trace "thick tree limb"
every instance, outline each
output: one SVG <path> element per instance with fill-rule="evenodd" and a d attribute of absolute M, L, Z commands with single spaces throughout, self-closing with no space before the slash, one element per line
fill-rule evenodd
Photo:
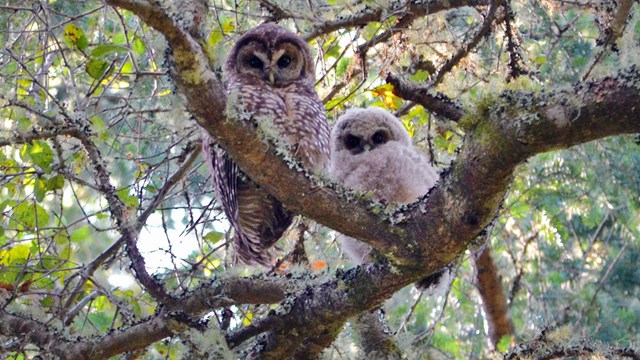
<path fill-rule="evenodd" d="M 352 326 L 359 334 L 364 354 L 364 358 L 371 359 L 375 359 L 398 360 L 402 358 L 402 353 L 388 330 L 382 310 L 378 309 L 372 312 L 363 312 L 352 322 Z"/>

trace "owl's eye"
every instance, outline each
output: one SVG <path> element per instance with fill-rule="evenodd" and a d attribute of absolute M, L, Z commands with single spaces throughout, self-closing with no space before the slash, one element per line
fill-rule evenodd
<path fill-rule="evenodd" d="M 263 62 L 258 57 L 254 56 L 252 56 L 247 62 L 247 64 L 253 68 L 260 69 L 264 68 L 263 67 Z"/>
<path fill-rule="evenodd" d="M 346 136 L 344 140 L 344 143 L 347 149 L 350 150 L 355 148 L 360 145 L 361 139 L 358 137 L 350 134 Z"/>
<path fill-rule="evenodd" d="M 291 56 L 285 54 L 278 60 L 277 65 L 281 68 L 285 68 L 290 64 L 292 60 Z"/>
<path fill-rule="evenodd" d="M 374 133 L 371 139 L 374 144 L 380 144 L 384 143 L 386 139 L 385 134 L 381 131 L 377 131 L 379 132 Z"/>

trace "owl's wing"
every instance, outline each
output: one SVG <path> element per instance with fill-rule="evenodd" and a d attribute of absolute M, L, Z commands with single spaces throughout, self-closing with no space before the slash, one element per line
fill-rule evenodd
<path fill-rule="evenodd" d="M 280 126 L 283 134 L 292 147 L 293 155 L 299 159 L 306 168 L 318 174 L 322 174 L 328 171 L 330 156 L 330 130 L 324 106 L 316 93 L 313 89 L 313 85 L 306 82 L 295 83 L 293 89 L 277 90 L 284 101 L 287 114 L 277 121 L 284 123 Z"/>
<path fill-rule="evenodd" d="M 280 239 L 293 220 L 293 214 L 283 208 L 282 204 L 252 181 L 242 172 L 225 151 L 219 148 L 203 129 L 203 140 L 204 152 L 212 174 L 213 186 L 224 212 L 234 231 L 233 245 L 238 258 L 245 263 L 250 264 L 258 263 L 267 266 L 271 266 L 271 257 L 267 249 Z"/>

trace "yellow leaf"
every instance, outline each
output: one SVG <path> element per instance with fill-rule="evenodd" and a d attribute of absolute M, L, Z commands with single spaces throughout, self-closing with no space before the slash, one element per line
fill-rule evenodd
<path fill-rule="evenodd" d="M 86 49 L 89 44 L 84 32 L 82 29 L 73 24 L 68 24 L 65 26 L 64 37 L 65 41 L 69 47 L 73 47 L 74 46 L 79 49 L 82 50 Z"/>
<path fill-rule="evenodd" d="M 234 32 L 236 27 L 232 19 L 230 19 L 222 22 L 221 28 L 216 29 L 211 32 L 209 36 L 208 41 L 209 45 L 213 46 L 217 45 L 221 41 L 222 41 L 225 35 L 229 33 Z"/>
<path fill-rule="evenodd" d="M 371 91 L 374 95 L 380 97 L 381 99 L 387 107 L 394 110 L 398 109 L 400 102 L 401 104 L 401 99 L 393 94 L 393 85 L 389 84 L 385 84 L 375 88 Z"/>
<path fill-rule="evenodd" d="M 29 258 L 30 252 L 30 245 L 22 244 L 15 247 L 9 250 L 3 250 L 0 254 L 0 264 L 4 265 L 8 265 L 17 261 L 23 261 Z"/>
<path fill-rule="evenodd" d="M 252 323 L 253 313 L 249 311 L 248 310 L 243 319 L 243 325 L 246 326 L 250 325 Z"/>
<path fill-rule="evenodd" d="M 401 119 L 401 121 L 406 129 L 410 136 L 411 137 L 413 138 L 415 131 L 415 127 L 412 121 L 407 119 Z"/>

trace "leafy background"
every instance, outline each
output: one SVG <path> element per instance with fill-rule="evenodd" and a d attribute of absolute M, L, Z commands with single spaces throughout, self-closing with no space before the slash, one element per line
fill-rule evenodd
<path fill-rule="evenodd" d="M 264 271 L 232 263 L 227 224 L 211 192 L 206 165 L 198 155 L 200 130 L 187 112 L 168 77 L 165 40 L 126 10 L 115 10 L 98 1 L 7 2 L 0 6 L 0 224 L 0 293 L 8 309 L 46 319 L 76 336 L 87 336 L 134 323 L 155 311 L 155 302 L 134 282 L 124 250 L 111 251 L 118 238 L 104 191 L 94 179 L 94 167 L 106 166 L 119 198 L 133 215 L 145 220 L 140 239 L 148 267 L 177 293 L 221 273 L 248 274 Z M 637 138 L 631 136 L 608 139 L 534 157 L 519 169 L 502 208 L 487 235 L 501 277 L 515 331 L 497 345 L 500 352 L 548 327 L 570 323 L 574 334 L 626 346 L 640 341 L 640 272 L 638 268 L 640 223 L 640 149 Z M 416 19 L 411 27 L 378 41 L 398 20 L 395 14 L 357 29 L 342 29 L 310 39 L 317 65 L 317 88 L 332 122 L 346 107 L 377 106 L 397 112 L 415 140 L 442 171 L 453 161 L 465 130 L 393 95 L 384 79 L 387 71 L 426 82 L 442 64 L 475 36 L 484 19 L 479 10 L 464 7 Z M 602 37 L 607 13 L 578 2 L 519 0 L 510 2 L 518 39 L 509 39 L 501 24 L 437 83 L 437 89 L 467 107 L 481 109 L 503 90 L 563 88 L 581 80 L 602 76 L 637 61 L 640 27 L 637 16 L 632 16 L 622 37 L 615 44 Z M 468 254 L 461 260 L 451 287 L 424 295 L 410 286 L 395 295 L 384 307 L 391 331 L 411 358 L 484 358 L 491 353 L 480 297 L 474 284 L 474 268 Z M 270 17 L 271 11 L 258 1 L 212 1 L 205 19 L 209 56 L 220 64 L 240 33 Z M 351 265 L 339 251 L 334 232 L 304 221 L 279 244 L 279 256 L 289 253 L 298 239 L 303 236 L 310 261 L 306 269 L 284 264 L 276 272 L 311 271 L 321 278 Z M 317 23 L 370 7 L 382 7 L 384 2 L 335 0 L 288 3 L 284 1 L 265 2 L 286 11 L 282 25 L 307 35 Z M 230 317 L 229 331 L 247 325 L 274 307 L 248 305 L 215 311 L 210 319 L 221 324 Z M 356 358 L 358 354 L 354 330 L 349 325 L 324 356 L 328 358 Z M 177 337 L 153 345 L 142 358 L 182 358 L 190 346 Z M 519 67 L 532 75 L 510 79 L 508 42 L 515 41 L 520 49 Z M 3 344 L 3 357 L 21 359 L 33 356 L 34 348 Z M 82 150 L 87 141 L 97 152 L 92 155 Z M 64 124 L 82 125 L 81 134 Z"/>

